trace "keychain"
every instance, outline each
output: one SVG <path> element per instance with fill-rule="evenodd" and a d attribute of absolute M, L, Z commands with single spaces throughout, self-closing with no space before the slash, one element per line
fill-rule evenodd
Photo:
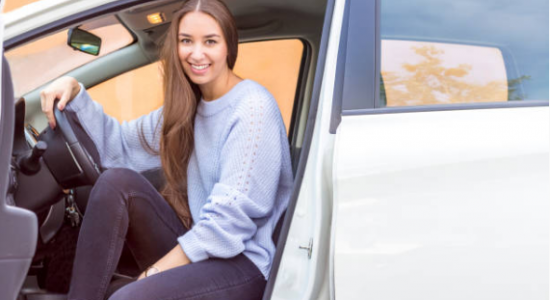
<path fill-rule="evenodd" d="M 74 200 L 74 191 L 71 189 L 67 195 L 67 206 L 66 210 L 67 216 L 70 222 L 72 227 L 76 227 L 80 225 L 81 216 L 77 206 Z"/>

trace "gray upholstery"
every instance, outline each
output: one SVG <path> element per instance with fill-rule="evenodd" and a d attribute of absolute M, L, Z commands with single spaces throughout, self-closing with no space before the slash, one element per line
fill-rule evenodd
<path fill-rule="evenodd" d="M 0 299 L 15 300 L 25 278 L 36 248 L 37 236 L 37 220 L 35 214 L 29 211 L 9 205 L 7 199 L 12 196 L 7 193 L 13 179 L 10 176 L 10 163 L 12 152 L 14 125 L 14 103 L 13 86 L 9 66 L 3 55 L 2 62 L 2 71 L 0 131 L 0 250 Z"/>

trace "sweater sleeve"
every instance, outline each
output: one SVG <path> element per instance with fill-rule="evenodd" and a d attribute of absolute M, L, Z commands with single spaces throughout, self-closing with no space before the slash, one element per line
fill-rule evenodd
<path fill-rule="evenodd" d="M 161 124 L 158 124 L 158 120 L 162 117 L 162 107 L 150 113 L 132 121 L 120 123 L 114 118 L 104 113 L 103 108 L 100 104 L 92 100 L 81 83 L 81 89 L 78 95 L 71 101 L 67 104 L 66 109 L 75 112 L 84 129 L 96 146 L 100 156 L 102 167 L 107 168 L 111 168 L 120 167 L 132 169 L 138 172 L 155 168 L 160 168 L 161 165 L 159 156 L 150 153 L 144 148 L 140 139 L 140 130 L 141 130 L 147 143 L 157 150 L 159 146 L 160 132 Z"/>
<path fill-rule="evenodd" d="M 221 148 L 220 157 L 220 177 L 209 195 L 205 205 L 200 209 L 200 219 L 195 221 L 195 226 L 177 240 L 192 263 L 212 257 L 229 258 L 237 255 L 244 251 L 246 242 L 256 234 L 257 226 L 271 216 L 276 198 L 283 161 L 283 151 L 289 151 L 284 127 L 278 107 L 274 99 L 268 94 L 267 99 L 254 99 L 235 109 L 234 117 L 228 123 L 229 132 Z"/>

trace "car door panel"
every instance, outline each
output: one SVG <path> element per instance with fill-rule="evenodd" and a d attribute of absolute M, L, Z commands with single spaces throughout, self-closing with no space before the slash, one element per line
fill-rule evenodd
<path fill-rule="evenodd" d="M 402 113 L 344 116 L 337 132 L 334 161 L 335 263 L 335 293 L 337 299 L 514 299 L 519 298 L 548 299 L 548 246 L 550 199 L 548 187 L 549 177 L 549 150 L 548 107 L 492 109 Z"/>

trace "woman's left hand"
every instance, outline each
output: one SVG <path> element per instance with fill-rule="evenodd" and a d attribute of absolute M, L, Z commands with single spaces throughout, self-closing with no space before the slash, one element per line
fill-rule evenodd
<path fill-rule="evenodd" d="M 174 248 L 167 254 L 154 264 L 153 265 L 161 272 L 177 267 L 185 265 L 191 263 L 191 262 L 179 244 Z M 146 270 L 141 273 L 137 280 L 140 280 L 146 277 L 145 274 Z"/>

